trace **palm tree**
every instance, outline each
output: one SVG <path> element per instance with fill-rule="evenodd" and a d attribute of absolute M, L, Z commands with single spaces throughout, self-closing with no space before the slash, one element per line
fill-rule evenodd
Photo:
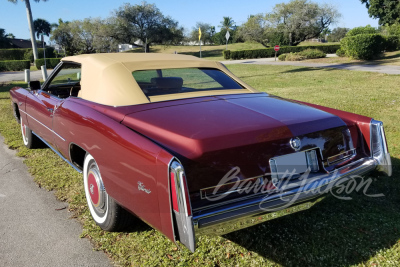
<path fill-rule="evenodd" d="M 30 0 L 22 0 L 25 1 L 27 16 L 29 27 L 31 38 L 32 45 L 34 58 L 35 62 L 38 57 L 38 53 L 37 48 L 36 41 L 34 33 L 33 22 L 32 14 L 30 4 Z M 8 1 L 13 3 L 16 4 L 17 2 L 17 0 L 8 0 Z M 36 2 L 40 2 L 40 0 L 33 0 Z M 46 0 L 41 0 L 44 1 L 48 1 Z"/>
<path fill-rule="evenodd" d="M 37 18 L 39 19 L 34 20 L 33 24 L 34 28 L 34 30 L 36 33 L 36 37 L 39 38 L 40 34 L 42 34 L 48 36 L 50 35 L 51 30 L 51 26 L 49 22 L 43 19 Z"/>
<path fill-rule="evenodd" d="M 228 30 L 226 31 L 230 30 L 233 30 L 235 26 L 234 27 L 235 23 L 234 20 L 230 17 L 223 17 L 223 21 L 219 22 L 221 23 L 220 27 L 223 29 Z"/>

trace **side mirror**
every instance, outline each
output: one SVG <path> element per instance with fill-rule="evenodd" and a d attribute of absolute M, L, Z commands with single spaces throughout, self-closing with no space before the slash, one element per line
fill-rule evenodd
<path fill-rule="evenodd" d="M 41 86 L 40 81 L 30 81 L 29 86 L 31 90 L 37 90 L 41 88 Z"/>

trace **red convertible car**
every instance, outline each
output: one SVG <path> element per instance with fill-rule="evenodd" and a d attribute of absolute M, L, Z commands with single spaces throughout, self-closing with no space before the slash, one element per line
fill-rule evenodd
<path fill-rule="evenodd" d="M 15 116 L 21 127 L 23 142 L 30 149 L 43 142 L 78 171 L 82 172 L 88 207 L 95 222 L 104 230 L 117 231 L 130 223 L 132 213 L 174 241 L 179 241 L 193 252 L 196 246 L 196 234 L 222 234 L 233 231 L 283 215 L 308 208 L 330 190 L 354 177 L 376 170 L 391 175 L 391 163 L 382 122 L 367 117 L 329 108 L 282 98 L 255 90 L 235 76 L 220 63 L 182 55 L 109 53 L 65 57 L 44 83 L 31 82 L 29 89 L 13 88 L 10 93 Z"/>

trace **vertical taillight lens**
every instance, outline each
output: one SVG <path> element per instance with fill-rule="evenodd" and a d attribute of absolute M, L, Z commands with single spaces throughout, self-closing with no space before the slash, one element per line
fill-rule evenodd
<path fill-rule="evenodd" d="M 183 167 L 177 160 L 173 160 L 170 165 L 170 184 L 172 207 L 173 212 L 172 216 L 174 223 L 176 240 L 178 240 L 194 253 L 194 251 L 196 246 L 194 228 L 191 206 L 188 189 L 185 173 Z"/>
<path fill-rule="evenodd" d="M 174 211 L 179 212 L 178 202 L 176 188 L 175 176 L 175 172 L 173 171 L 170 172 L 171 186 L 171 193 L 172 203 Z"/>
<path fill-rule="evenodd" d="M 177 212 L 186 212 L 187 216 L 191 216 L 192 212 L 191 211 L 191 207 L 188 190 L 186 178 L 183 167 L 179 162 L 173 161 L 170 166 L 171 195 L 173 208 Z"/>

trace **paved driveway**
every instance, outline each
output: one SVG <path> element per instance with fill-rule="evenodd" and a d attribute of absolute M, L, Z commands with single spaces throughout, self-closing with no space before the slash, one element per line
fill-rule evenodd
<path fill-rule="evenodd" d="M 3 143 L 4 139 L 0 134 L 0 256 L 0 266 L 112 266 L 110 261 L 104 253 L 99 251 L 94 251 L 88 239 L 82 239 L 78 236 L 82 233 L 82 226 L 74 219 L 70 218 L 71 214 L 67 210 L 68 203 L 57 201 L 53 193 L 39 188 L 28 173 L 22 159 L 15 156 L 15 151 L 9 150 Z"/>

